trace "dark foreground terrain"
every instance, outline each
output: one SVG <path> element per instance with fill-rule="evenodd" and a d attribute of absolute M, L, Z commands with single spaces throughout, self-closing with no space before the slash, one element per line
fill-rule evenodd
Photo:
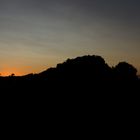
<path fill-rule="evenodd" d="M 0 85 L 1 93 L 0 91 L 1 101 L 1 113 L 6 123 L 10 124 L 12 130 L 16 123 L 17 128 L 25 127 L 30 133 L 31 129 L 36 131 L 36 130 L 47 133 L 44 128 L 49 127 L 50 131 L 55 129 L 61 131 L 60 127 L 63 127 L 63 134 L 72 133 L 65 128 L 70 129 L 78 134 L 78 131 L 91 132 L 92 128 L 96 128 L 95 131 L 102 132 L 98 137 L 102 135 L 104 131 L 107 131 L 115 136 L 118 135 L 118 130 L 124 134 L 124 129 L 135 128 L 129 126 L 136 124 L 139 117 L 139 112 L 140 100 L 139 96 L 140 92 L 140 81 L 136 75 L 137 71 L 133 66 L 125 62 L 120 62 L 119 64 L 112 68 L 107 65 L 102 57 L 92 55 L 94 56 L 88 56 L 78 57 L 74 59 L 69 59 L 65 62 L 61 64 L 58 64 L 56 68 L 51 68 L 45 71 L 38 74 L 31 74 L 24 76 L 19 77 L 15 76 L 4 77 L 0 77 Z M 80 137 L 83 135 L 79 133 Z M 104 133 L 105 135 L 109 133 Z M 116 129 L 114 132 L 114 128 Z"/>

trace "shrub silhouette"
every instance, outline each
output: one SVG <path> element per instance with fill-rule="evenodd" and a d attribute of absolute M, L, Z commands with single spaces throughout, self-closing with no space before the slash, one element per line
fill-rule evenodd
<path fill-rule="evenodd" d="M 132 65 L 125 62 L 121 62 L 117 65 L 116 65 L 115 69 L 114 67 L 115 76 L 117 79 L 122 80 L 136 80 L 137 78 L 136 72 L 137 73 L 136 67 L 135 69 Z"/>

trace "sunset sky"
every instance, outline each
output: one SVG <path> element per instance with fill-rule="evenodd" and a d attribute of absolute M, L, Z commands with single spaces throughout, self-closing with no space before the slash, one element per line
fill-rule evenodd
<path fill-rule="evenodd" d="M 33 73 L 40 72 L 46 69 L 64 61 L 68 58 L 73 58 L 79 56 L 90 54 L 101 55 L 106 61 L 111 66 L 116 64 L 120 61 L 126 61 L 133 65 L 140 71 L 140 0 L 0 0 L 0 71 L 1 75 L 9 75 L 14 72 L 17 75 L 23 75 L 29 73 Z"/>

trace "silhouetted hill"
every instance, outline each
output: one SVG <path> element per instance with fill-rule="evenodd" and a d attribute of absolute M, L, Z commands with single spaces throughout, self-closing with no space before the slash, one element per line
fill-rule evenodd
<path fill-rule="evenodd" d="M 49 68 L 49 69 L 38 74 L 30 74 L 23 76 L 16 76 L 12 75 L 8 77 L 0 77 L 0 83 L 1 87 L 5 89 L 16 90 L 29 91 L 47 92 L 53 90 L 63 91 L 65 89 L 69 89 L 69 91 L 78 90 L 89 90 L 100 91 L 103 89 L 107 89 L 116 88 L 117 91 L 120 87 L 125 89 L 127 89 L 129 83 L 129 88 L 131 88 L 133 84 L 134 85 L 139 85 L 139 81 L 137 75 L 136 76 L 137 71 L 134 67 L 126 62 L 120 62 L 119 64 L 112 68 L 108 66 L 108 65 L 102 57 L 94 55 L 91 56 L 89 55 L 86 56 L 78 57 L 74 59 L 69 59 L 67 60 L 63 63 L 57 65 L 56 68 Z"/>
<path fill-rule="evenodd" d="M 99 56 L 94 56 L 96 55 L 91 56 L 87 55 L 89 56 L 78 57 L 74 59 L 69 59 L 64 62 L 65 63 L 58 64 L 56 68 L 51 68 L 47 70 L 36 75 L 37 78 L 43 81 L 43 80 L 49 83 L 56 84 L 60 85 L 59 84 L 61 83 L 66 84 L 71 84 L 71 85 L 76 83 L 77 85 L 80 84 L 84 85 L 84 86 L 88 84 L 94 84 L 98 86 L 102 84 L 105 84 L 106 82 L 110 84 L 113 82 L 116 84 L 117 81 L 118 83 L 125 82 L 131 82 L 129 83 L 135 82 L 139 79 L 138 78 L 136 74 L 137 72 L 136 68 L 135 68 L 131 65 L 125 62 L 121 62 L 113 68 L 109 67 L 108 64 L 106 64 L 103 58 Z"/>
<path fill-rule="evenodd" d="M 10 93 L 11 98 L 16 97 L 14 98 L 20 97 L 21 100 L 25 98 L 25 100 L 29 99 L 33 101 L 37 100 L 39 101 L 49 99 L 49 101 L 56 102 L 60 101 L 62 102 L 66 101 L 66 104 L 71 100 L 75 102 L 77 101 L 83 101 L 91 103 L 95 99 L 100 102 L 111 101 L 123 100 L 125 98 L 132 98 L 133 95 L 138 95 L 140 88 L 140 81 L 136 74 L 137 70 L 131 65 L 125 62 L 121 62 L 113 68 L 109 67 L 108 65 L 102 57 L 93 55 L 88 55 L 86 56 L 78 57 L 74 59 L 69 59 L 64 62 L 57 65 L 56 68 L 51 68 L 38 74 L 30 74 L 23 76 L 16 76 L 12 75 L 8 77 L 0 77 L 0 84 L 2 95 L 6 95 Z M 47 101 L 42 101 L 43 104 Z"/>
<path fill-rule="evenodd" d="M 56 68 L 51 68 L 38 74 L 30 74 L 23 76 L 16 76 L 12 75 L 8 77 L 0 77 L 0 93 L 3 107 L 5 112 L 9 114 L 5 116 L 9 119 L 9 116 L 13 115 L 15 120 L 16 117 L 13 114 L 21 115 L 23 123 L 26 123 L 29 117 L 29 122 L 32 122 L 33 127 L 37 122 L 44 125 L 44 122 L 48 122 L 60 125 L 68 123 L 66 125 L 74 127 L 76 123 L 79 126 L 83 125 L 83 123 L 93 125 L 96 123 L 97 127 L 104 125 L 104 128 L 110 124 L 111 129 L 112 125 L 120 127 L 122 123 L 127 126 L 131 118 L 132 117 L 127 118 L 133 113 L 133 116 L 137 116 L 138 109 L 139 105 L 140 81 L 136 75 L 137 70 L 131 65 L 125 62 L 120 62 L 119 64 L 112 68 L 107 65 L 102 57 L 93 55 L 94 56 L 89 56 L 78 57 L 74 59 L 69 59 L 62 63 L 57 65 Z"/>
<path fill-rule="evenodd" d="M 109 78 L 111 72 L 111 68 L 105 63 L 104 59 L 99 56 L 84 56 L 82 57 L 78 57 L 74 59 L 69 59 L 63 63 L 62 64 L 58 64 L 56 68 L 51 68 L 46 71 L 43 72 L 38 75 L 43 78 L 45 78 L 44 77 L 49 79 L 50 80 L 58 80 L 67 81 L 67 82 L 72 80 L 73 81 L 93 80 L 104 80 Z"/>

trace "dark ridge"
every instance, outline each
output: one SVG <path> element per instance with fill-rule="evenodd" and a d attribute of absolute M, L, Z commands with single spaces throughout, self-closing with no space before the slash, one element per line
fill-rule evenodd
<path fill-rule="evenodd" d="M 45 122 L 56 123 L 60 122 L 58 126 L 62 126 L 62 121 L 65 125 L 66 122 L 73 126 L 78 123 L 79 126 L 83 125 L 83 121 L 87 124 L 91 124 L 92 122 L 96 122 L 99 128 L 99 122 L 106 127 L 113 122 L 115 126 L 120 127 L 122 123 L 125 119 L 127 126 L 131 118 L 127 119 L 130 114 L 137 115 L 139 108 L 139 104 L 140 82 L 136 74 L 137 70 L 131 65 L 125 62 L 120 62 L 119 64 L 112 68 L 107 65 L 102 57 L 93 55 L 94 56 L 89 56 L 78 57 L 74 59 L 67 59 L 64 63 L 58 64 L 56 68 L 51 68 L 38 74 L 30 74 L 23 76 L 16 76 L 12 75 L 8 77 L 0 77 L 1 101 L 4 110 L 7 118 L 12 115 L 17 114 L 18 118 L 20 113 L 23 118 L 21 120 L 26 124 L 26 120 L 30 117 L 29 122 L 32 121 L 33 127 L 38 122 L 44 125 Z M 122 116 L 125 118 L 121 120 Z"/>
<path fill-rule="evenodd" d="M 60 91 L 65 89 L 66 88 L 70 88 L 70 90 L 75 89 L 81 90 L 84 89 L 90 89 L 94 88 L 94 90 L 109 89 L 113 87 L 125 85 L 123 86 L 130 84 L 130 88 L 133 85 L 138 85 L 139 82 L 136 68 L 126 62 L 121 62 L 114 67 L 109 67 L 107 63 L 105 61 L 101 56 L 92 55 L 88 55 L 86 56 L 78 57 L 74 59 L 68 59 L 64 62 L 57 65 L 56 68 L 50 68 L 47 70 L 37 74 L 30 74 L 23 76 L 15 76 L 13 73 L 11 76 L 7 77 L 0 77 L 0 84 L 2 88 L 6 89 L 15 90 L 21 90 L 22 89 L 27 91 L 31 90 L 32 91 L 36 91 L 38 90 L 39 92 L 48 91 L 45 89 L 52 90 L 59 89 Z"/>
<path fill-rule="evenodd" d="M 23 76 L 16 76 L 13 74 L 7 77 L 0 77 L 0 82 L 4 84 L 6 81 L 10 84 L 14 84 L 14 81 L 17 85 L 24 81 L 26 86 L 26 82 L 32 84 L 32 82 L 36 82 L 39 81 L 44 82 L 44 84 L 55 82 L 51 84 L 59 84 L 62 82 L 75 83 L 75 82 L 81 83 L 86 84 L 87 82 L 92 84 L 92 83 L 96 84 L 96 82 L 101 82 L 101 83 L 105 81 L 116 82 L 123 82 L 123 81 L 132 83 L 133 82 L 138 80 L 137 72 L 136 68 L 126 62 L 120 62 L 119 64 L 112 68 L 108 66 L 108 65 L 102 57 L 94 55 L 91 56 L 89 55 L 86 56 L 78 57 L 74 59 L 68 59 L 64 62 L 59 64 L 57 64 L 56 68 L 50 68 L 47 70 L 37 74 L 31 74 L 33 73 Z"/>

